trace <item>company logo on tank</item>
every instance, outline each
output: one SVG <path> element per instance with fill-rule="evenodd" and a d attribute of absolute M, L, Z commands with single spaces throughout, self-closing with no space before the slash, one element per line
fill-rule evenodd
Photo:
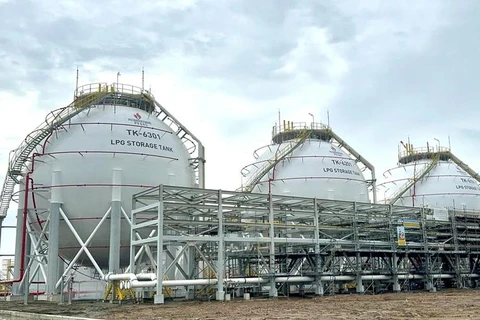
<path fill-rule="evenodd" d="M 337 156 L 343 156 L 343 153 L 336 150 L 338 149 L 333 146 L 331 146 L 331 150 L 329 152 Z"/>
<path fill-rule="evenodd" d="M 138 112 L 134 114 L 133 115 L 134 118 L 127 118 L 128 121 L 132 122 L 136 125 L 145 126 L 153 124 L 149 121 L 145 120 L 141 120 L 141 116 Z"/>

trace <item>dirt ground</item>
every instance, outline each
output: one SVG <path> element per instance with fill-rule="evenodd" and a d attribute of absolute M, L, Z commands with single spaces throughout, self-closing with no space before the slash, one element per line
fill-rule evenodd
<path fill-rule="evenodd" d="M 0 309 L 20 311 L 102 319 L 230 319 L 374 319 L 480 319 L 480 291 L 470 290 L 445 290 L 437 293 L 428 293 L 424 292 L 370 295 L 360 295 L 354 294 L 304 298 L 254 299 L 249 301 L 237 300 L 228 302 L 170 301 L 163 305 L 143 304 L 114 304 L 99 302 L 75 302 L 71 305 L 59 305 L 55 303 L 35 301 L 26 306 L 19 302 L 8 302 L 0 301 Z"/>

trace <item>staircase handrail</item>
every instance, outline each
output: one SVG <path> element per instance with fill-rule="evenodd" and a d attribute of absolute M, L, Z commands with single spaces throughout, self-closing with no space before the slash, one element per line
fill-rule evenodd
<path fill-rule="evenodd" d="M 13 195 L 14 187 L 18 182 L 17 178 L 21 173 L 22 169 L 32 152 L 49 134 L 79 113 L 93 104 L 101 100 L 107 93 L 101 86 L 98 91 L 77 97 L 75 100 L 66 107 L 59 109 L 48 114 L 44 122 L 28 135 L 22 142 L 19 147 L 11 151 L 9 157 L 9 163 L 7 172 L 5 176 L 3 187 L 0 196 L 0 218 L 6 217 L 10 202 Z"/>
<path fill-rule="evenodd" d="M 392 196 L 389 201 L 390 204 L 393 204 L 401 198 L 405 192 L 407 192 L 416 182 L 420 180 L 428 174 L 436 165 L 440 159 L 440 154 L 441 153 L 437 152 L 428 164 L 427 164 L 418 172 L 411 178 L 407 179 L 406 183 L 401 186 Z"/>
<path fill-rule="evenodd" d="M 247 180 L 246 185 L 243 190 L 250 193 L 253 189 L 260 181 L 277 163 L 281 161 L 290 154 L 303 143 L 310 134 L 312 129 L 304 129 L 304 131 L 298 136 L 296 140 L 289 142 L 286 146 L 279 150 L 269 159 L 264 162 L 260 169 Z"/>

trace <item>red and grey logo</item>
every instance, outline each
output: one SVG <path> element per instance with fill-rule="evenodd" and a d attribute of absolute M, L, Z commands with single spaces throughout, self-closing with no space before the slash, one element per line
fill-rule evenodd
<path fill-rule="evenodd" d="M 141 116 L 138 112 L 133 115 L 137 120 L 139 120 L 141 119 Z"/>

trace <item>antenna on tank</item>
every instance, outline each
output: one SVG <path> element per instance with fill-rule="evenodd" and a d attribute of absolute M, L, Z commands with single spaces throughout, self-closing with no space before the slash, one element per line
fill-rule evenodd
<path fill-rule="evenodd" d="M 74 98 L 75 100 L 78 95 L 79 78 L 79 69 L 77 64 L 76 73 L 76 84 L 75 89 Z"/>
<path fill-rule="evenodd" d="M 278 110 L 278 126 L 280 132 L 281 129 L 281 116 L 280 107 Z"/>
<path fill-rule="evenodd" d="M 142 93 L 144 90 L 144 67 L 142 67 Z"/>

